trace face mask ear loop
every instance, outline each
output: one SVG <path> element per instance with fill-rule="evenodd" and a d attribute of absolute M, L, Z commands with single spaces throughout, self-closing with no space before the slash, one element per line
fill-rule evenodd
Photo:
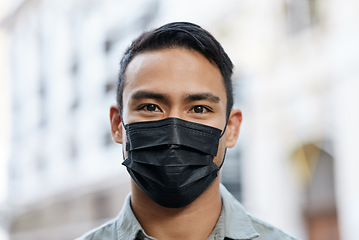
<path fill-rule="evenodd" d="M 122 153 L 124 162 L 126 159 L 124 153 L 126 150 L 126 146 L 127 142 L 122 148 Z M 121 114 L 120 119 L 121 117 L 121 123 L 123 127 L 124 129 L 125 127 L 125 125 Z M 126 137 L 127 139 L 127 136 Z"/>
<path fill-rule="evenodd" d="M 121 120 L 122 126 L 125 127 L 124 121 L 123 120 L 122 115 L 120 116 Z"/>
<path fill-rule="evenodd" d="M 226 130 L 228 122 L 228 120 L 225 125 L 224 129 L 221 134 L 219 138 L 221 138 L 224 134 Z"/>
<path fill-rule="evenodd" d="M 227 120 L 223 131 L 220 136 L 220 138 L 223 136 L 226 130 L 228 124 L 229 118 L 229 113 L 227 116 Z M 220 166 L 219 165 L 219 170 L 220 170 L 224 163 L 225 157 L 227 152 L 227 148 L 225 148 L 225 152 Z"/>
<path fill-rule="evenodd" d="M 123 161 L 127 160 L 126 159 L 124 153 L 125 149 L 123 147 L 122 149 Z"/>
<path fill-rule="evenodd" d="M 226 118 L 226 123 L 224 129 L 221 134 L 219 138 L 221 138 L 224 134 L 226 130 L 228 124 L 229 118 L 229 113 Z"/>
<path fill-rule="evenodd" d="M 220 168 L 217 170 L 220 170 L 224 163 L 225 157 L 227 152 L 227 148 L 226 147 L 225 151 L 222 161 L 222 162 L 218 168 Z"/>

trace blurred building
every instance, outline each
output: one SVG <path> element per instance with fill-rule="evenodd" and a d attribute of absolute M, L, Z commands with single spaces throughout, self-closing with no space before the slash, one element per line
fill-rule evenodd
<path fill-rule="evenodd" d="M 118 69 L 118 63 L 121 53 L 132 37 L 142 31 L 156 14 L 156 1 L 92 1 L 29 1 L 16 1 L 4 24 L 10 34 L 10 51 L 12 94 L 12 151 L 9 166 L 9 191 L 8 196 L 12 219 L 10 229 L 11 239 L 72 239 L 112 217 L 116 216 L 129 189 L 129 182 L 125 168 L 121 167 L 122 157 L 121 147 L 113 143 L 110 135 L 109 108 L 115 101 L 115 85 Z"/>
<path fill-rule="evenodd" d="M 7 240 L 8 217 L 6 203 L 5 205 L 7 190 L 7 168 L 6 168 L 9 157 L 10 151 L 10 134 L 11 116 L 10 112 L 11 106 L 10 102 L 9 85 L 8 72 L 9 74 L 8 65 L 9 65 L 8 60 L 7 52 L 8 46 L 8 40 L 7 35 L 5 30 L 0 28 L 0 240 Z M 5 16 L 7 7 L 7 1 L 0 1 L 0 20 Z"/>
<path fill-rule="evenodd" d="M 144 30 L 171 21 L 193 21 L 208 29 L 223 45 L 236 65 L 235 80 L 237 106 L 243 110 L 244 120 L 238 146 L 229 151 L 222 174 L 222 181 L 243 203 L 252 214 L 269 222 L 302 239 L 359 239 L 359 208 L 359 192 L 354 189 L 359 183 L 359 177 L 354 171 L 358 169 L 355 133 L 359 133 L 358 83 L 359 33 L 352 24 L 359 21 L 358 4 L 352 1 L 287 0 L 251 1 L 205 1 L 173 0 L 93 1 L 15 0 L 2 24 L 9 32 L 11 42 L 10 51 L 12 94 L 12 150 L 9 165 L 9 185 L 8 202 L 11 212 L 10 232 L 12 240 L 29 239 L 72 239 L 117 214 L 129 189 L 129 176 L 122 165 L 122 149 L 111 141 L 108 107 L 115 102 L 115 86 L 120 56 L 132 39 Z"/>

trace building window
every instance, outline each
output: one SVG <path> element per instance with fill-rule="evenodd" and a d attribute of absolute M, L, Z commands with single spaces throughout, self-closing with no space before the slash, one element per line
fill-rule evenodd
<path fill-rule="evenodd" d="M 285 11 L 286 19 L 287 32 L 290 34 L 294 34 L 300 32 L 305 29 L 312 27 L 319 22 L 319 16 L 317 4 L 317 0 L 286 0 L 284 7 Z"/>
<path fill-rule="evenodd" d="M 113 48 L 114 42 L 108 39 L 104 42 L 104 51 L 107 55 L 108 54 L 111 52 L 112 48 Z"/>
<path fill-rule="evenodd" d="M 70 70 L 73 76 L 76 76 L 78 72 L 79 68 L 79 64 L 77 60 L 74 60 L 70 68 Z"/>
<path fill-rule="evenodd" d="M 112 93 L 116 92 L 117 82 L 116 83 L 115 78 L 112 78 L 108 80 L 107 81 L 105 85 L 105 92 L 106 94 L 111 93 Z"/>
<path fill-rule="evenodd" d="M 76 161 L 76 160 L 78 156 L 78 146 L 74 137 L 71 137 L 70 142 L 69 140 L 70 146 L 69 144 L 70 153 L 70 157 L 71 161 Z"/>
<path fill-rule="evenodd" d="M 38 125 L 40 129 L 41 128 L 46 127 L 47 123 L 46 111 L 47 97 L 47 92 L 45 80 L 44 78 L 40 78 L 39 82 L 38 95 L 39 97 L 40 113 Z"/>

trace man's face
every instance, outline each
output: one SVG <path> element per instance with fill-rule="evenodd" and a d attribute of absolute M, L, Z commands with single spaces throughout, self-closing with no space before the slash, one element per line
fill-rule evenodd
<path fill-rule="evenodd" d="M 226 123 L 226 113 L 227 97 L 222 75 L 218 67 L 210 62 L 202 55 L 195 51 L 182 48 L 173 48 L 144 52 L 134 57 L 127 68 L 125 76 L 125 84 L 123 92 L 123 105 L 122 118 L 125 124 L 134 122 L 159 120 L 170 117 L 175 117 L 189 121 L 211 126 L 223 130 Z M 226 144 L 225 137 L 221 137 L 217 156 L 214 161 L 218 166 L 222 161 Z M 126 143 L 126 137 L 125 130 L 122 128 L 122 140 L 117 141 L 121 143 Z"/>

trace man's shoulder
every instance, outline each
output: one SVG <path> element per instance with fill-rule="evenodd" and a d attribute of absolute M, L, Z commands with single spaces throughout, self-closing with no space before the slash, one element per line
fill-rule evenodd
<path fill-rule="evenodd" d="M 115 217 L 114 219 L 113 219 L 94 229 L 86 233 L 82 236 L 74 240 L 98 240 L 117 239 L 117 222 Z"/>
<path fill-rule="evenodd" d="M 259 235 L 258 240 L 276 239 L 285 240 L 296 240 L 296 238 L 292 237 L 281 230 L 275 227 L 268 223 L 267 223 L 248 214 L 248 215 L 252 222 L 253 228 L 257 231 Z"/>
<path fill-rule="evenodd" d="M 245 239 L 268 240 L 296 240 L 281 230 L 263 221 L 256 218 L 249 214 L 238 200 L 221 184 L 221 194 L 223 202 L 223 209 L 224 207 L 223 216 L 225 218 L 226 230 L 226 234 L 228 238 L 233 239 Z"/>

